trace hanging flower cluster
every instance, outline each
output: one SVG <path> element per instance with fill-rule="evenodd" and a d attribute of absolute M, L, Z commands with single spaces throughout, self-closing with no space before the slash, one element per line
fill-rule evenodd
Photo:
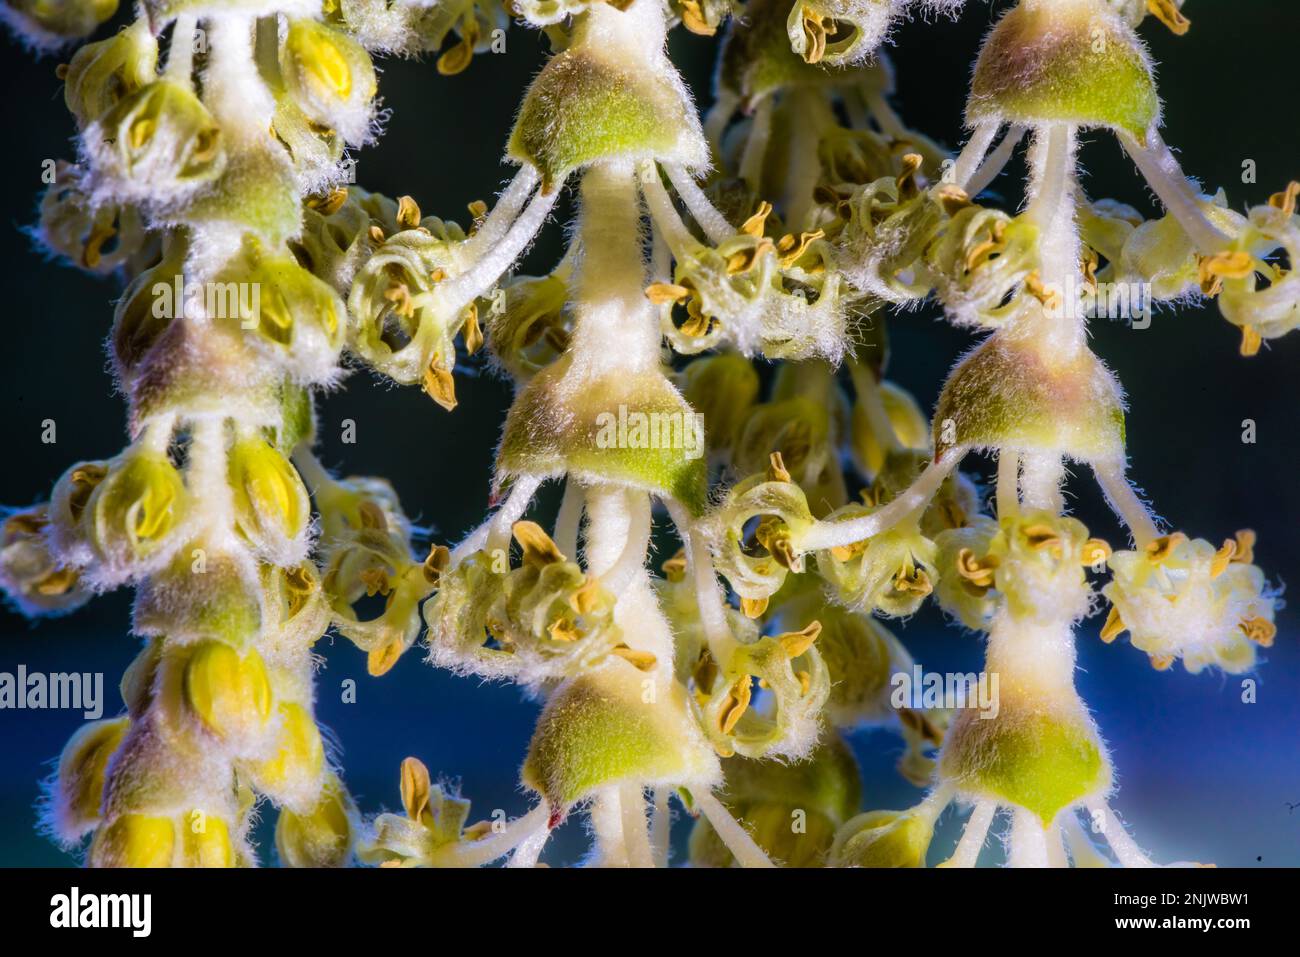
<path fill-rule="evenodd" d="M 87 727 L 69 743 L 50 793 L 51 823 L 68 842 L 92 832 L 91 864 L 249 864 L 248 819 L 262 797 L 280 807 L 278 854 L 289 865 L 363 861 L 394 866 L 536 865 L 551 831 L 574 811 L 589 817 L 595 865 L 667 865 L 673 800 L 695 818 L 689 859 L 700 866 L 919 866 L 945 858 L 930 846 L 937 816 L 954 803 L 971 813 L 947 866 L 974 866 L 999 811 L 1007 815 L 1010 864 L 1108 863 L 1087 831 L 1101 832 L 1118 864 L 1151 864 L 1112 811 L 1113 773 L 1104 740 L 1074 685 L 1076 629 L 1095 614 L 1105 642 L 1125 632 L 1154 666 L 1246 672 L 1275 637 L 1276 600 L 1246 530 L 1219 546 L 1160 528 L 1127 479 L 1123 389 L 1090 345 L 1076 293 L 1141 285 L 1161 304 L 1214 299 L 1250 354 L 1300 324 L 1298 183 L 1243 215 L 1186 177 L 1163 139 L 1153 66 L 1136 29 L 1148 17 L 1185 34 L 1180 0 L 1019 0 L 997 20 L 975 62 L 966 113 L 969 141 L 956 157 L 904 124 L 890 104 L 895 79 L 881 46 L 900 16 L 962 12 L 963 0 L 565 0 L 226 4 L 145 2 L 141 17 L 111 38 L 81 46 L 63 71 L 81 145 L 41 207 L 45 244 L 84 268 L 127 278 L 111 340 L 132 443 L 117 459 L 72 466 L 45 503 L 6 522 L 0 571 L 12 599 L 30 613 L 62 612 L 110 586 L 136 587 L 135 629 L 147 646 L 122 683 L 128 716 Z M 542 704 L 520 777 L 533 806 L 512 821 L 470 824 L 469 803 L 412 757 L 400 769 L 401 812 L 360 821 L 312 717 L 311 645 L 330 626 L 356 643 L 380 676 L 422 635 L 432 664 L 466 676 L 514 682 Z M 466 227 L 344 183 L 345 154 L 378 134 L 374 53 L 440 52 L 439 72 L 458 73 L 508 16 L 547 32 L 554 53 L 524 95 L 505 153 L 518 172 L 493 205 L 471 203 Z M 312 455 L 314 392 L 339 382 L 343 354 L 455 410 L 457 363 L 486 361 L 515 387 L 493 470 L 494 513 L 462 542 L 418 552 L 394 491 L 383 479 L 332 477 Z M 932 598 L 963 627 L 986 634 L 986 668 L 1001 690 L 993 711 L 897 702 L 890 691 L 915 662 L 891 628 Z M 927 300 L 982 338 L 950 372 L 932 417 L 889 378 L 889 325 Z M 863 811 L 858 769 L 842 735 L 865 724 L 892 727 L 906 745 L 898 771 L 928 793 L 913 809 Z M 1085 192 L 1076 161 L 1079 135 L 1112 132 L 1165 208 L 1159 219 Z M 675 25 L 721 39 L 714 104 L 702 122 L 665 46 Z M 1133 538 L 1117 551 L 1067 513 L 1066 464 L 1087 467 Z M 114 11 L 75 2 L 12 10 L 8 19 L 38 46 L 86 35 Z M 515 267 L 571 185 L 578 207 L 564 256 L 542 276 Z M 1014 212 L 981 200 L 1027 140 L 1026 203 Z M 961 467 L 972 452 L 997 459 L 997 490 L 988 504 Z M 546 482 L 565 489 L 553 524 L 527 517 Z M 677 553 L 650 561 L 656 522 L 676 535 Z M 156 309 L 160 290 L 176 289 L 174 316 Z"/>

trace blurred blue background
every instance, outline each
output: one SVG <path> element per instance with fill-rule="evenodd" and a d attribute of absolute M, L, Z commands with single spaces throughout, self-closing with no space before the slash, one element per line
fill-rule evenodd
<path fill-rule="evenodd" d="M 1104 647 L 1094 619 L 1081 629 L 1079 684 L 1111 747 L 1121 789 L 1116 806 L 1157 860 L 1210 860 L 1222 865 L 1300 865 L 1300 729 L 1300 630 L 1294 609 L 1283 611 L 1275 647 L 1262 655 L 1256 704 L 1243 704 L 1241 680 L 1212 674 L 1157 673 L 1123 641 Z M 1300 580 L 1300 490 L 1297 483 L 1300 332 L 1276 342 L 1251 361 L 1237 356 L 1237 333 L 1211 309 L 1160 315 L 1147 331 L 1095 323 L 1094 347 L 1119 375 L 1129 394 L 1132 474 L 1173 526 L 1217 542 L 1243 526 L 1259 531 L 1258 561 L 1277 583 Z M 34 60 L 4 39 L 5 190 L 0 195 L 0 243 L 5 319 L 0 381 L 0 503 L 22 506 L 45 498 L 54 479 L 73 461 L 113 455 L 124 443 L 121 400 L 113 395 L 102 346 L 117 289 L 41 257 L 18 231 L 34 220 L 42 160 L 71 157 L 74 148 L 53 59 Z M 343 639 L 319 642 L 318 714 L 338 739 L 347 783 L 366 812 L 397 805 L 397 767 L 408 753 L 420 757 L 435 774 L 459 781 L 476 817 L 527 808 L 516 778 L 537 709 L 512 688 L 453 678 L 424 664 L 417 649 L 382 679 L 367 678 L 363 656 Z M 1298 100 L 1292 41 L 1300 16 L 1291 0 L 1190 1 L 1193 30 L 1180 40 L 1152 21 L 1143 29 L 1161 66 L 1167 140 L 1179 148 L 1186 167 L 1208 185 L 1225 187 L 1234 208 L 1260 203 L 1300 173 L 1300 144 L 1285 106 Z M 480 56 L 460 77 L 440 78 L 430 63 L 386 62 L 380 88 L 393 117 L 379 148 L 360 153 L 357 181 L 389 195 L 412 194 L 427 212 L 463 221 L 465 203 L 494 194 L 510 171 L 497 163 L 522 87 L 544 60 L 543 46 L 527 30 L 511 29 L 506 54 Z M 484 516 L 492 452 L 510 392 L 502 382 L 457 376 L 461 406 L 449 415 L 414 389 L 398 389 L 360 372 L 321 404 L 322 457 L 343 472 L 387 476 L 412 514 L 454 542 Z M 113 593 L 66 618 L 33 623 L 0 609 L 0 671 L 103 671 L 108 714 L 119 707 L 116 682 L 138 648 L 129 631 L 129 595 Z M 910 125 L 956 145 L 969 66 L 988 21 L 988 5 L 975 2 L 958 23 L 909 24 L 897 32 L 898 105 Z M 0 711 L 0 865 L 68 865 L 76 860 L 35 833 L 38 781 L 82 719 L 75 711 Z M 971 341 L 927 312 L 893 320 L 894 361 L 889 374 L 930 407 L 948 367 Z M 906 644 L 927 669 L 978 670 L 982 657 L 978 639 L 949 627 L 929 609 L 899 629 Z M 867 807 L 907 807 L 918 795 L 892 771 L 902 745 L 892 733 L 863 731 L 852 738 L 864 768 Z M 1089 192 L 1151 209 L 1148 193 L 1109 135 L 1090 135 L 1083 155 Z M 677 31 L 671 46 L 702 106 L 709 102 L 710 41 Z M 1070 486 L 1080 516 L 1096 534 L 1118 544 L 1122 537 L 1086 475 Z M 547 860 L 574 860 L 586 845 L 581 823 L 571 822 L 558 834 Z M 540 270 L 558 258 L 561 228 L 553 222 L 524 265 Z M 338 442 L 342 419 L 357 421 L 357 444 Z M 58 422 L 58 444 L 41 444 L 41 421 Z M 1242 420 L 1257 422 L 1258 443 L 1241 443 Z M 1256 161 L 1258 184 L 1241 183 L 1242 163 Z M 355 679 L 357 703 L 343 704 L 341 686 Z M 990 478 L 987 461 L 970 465 Z"/>

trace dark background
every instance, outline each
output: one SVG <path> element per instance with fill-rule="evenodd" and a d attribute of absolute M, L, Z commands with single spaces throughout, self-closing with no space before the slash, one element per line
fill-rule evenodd
<path fill-rule="evenodd" d="M 1211 860 L 1223 865 L 1300 864 L 1300 774 L 1297 766 L 1300 669 L 1295 613 L 1287 609 L 1274 650 L 1262 654 L 1257 705 L 1241 704 L 1240 680 L 1213 674 L 1158 673 L 1122 641 L 1106 648 L 1095 638 L 1101 622 L 1087 621 L 1080 632 L 1080 687 L 1111 745 L 1121 790 L 1116 806 L 1157 858 Z M 1258 561 L 1276 582 L 1300 579 L 1297 412 L 1300 333 L 1274 342 L 1250 361 L 1237 356 L 1238 333 L 1211 309 L 1159 315 L 1147 331 L 1099 321 L 1092 327 L 1095 347 L 1129 391 L 1132 474 L 1174 526 L 1215 542 L 1244 526 L 1259 530 Z M 111 456 L 124 445 L 123 404 L 113 393 L 102 343 L 110 324 L 115 285 L 43 259 L 19 230 L 34 221 L 42 160 L 72 157 L 71 127 L 51 58 L 33 60 L 6 35 L 3 46 L 0 236 L 4 323 L 0 347 L 0 502 L 21 506 L 46 498 L 54 479 L 74 460 Z M 1299 89 L 1292 43 L 1300 18 L 1292 0 L 1190 0 L 1192 31 L 1178 39 L 1152 20 L 1142 29 L 1160 66 L 1166 138 L 1204 184 L 1225 187 L 1235 209 L 1260 203 L 1300 173 L 1293 109 Z M 381 680 L 366 677 L 363 656 L 344 640 L 325 638 L 316 647 L 326 660 L 318 678 L 318 715 L 338 736 L 346 780 L 367 813 L 397 804 L 397 764 L 414 753 L 436 774 L 460 780 L 478 818 L 502 807 L 512 816 L 527 808 L 516 779 L 537 709 L 511 688 L 455 679 L 422 663 L 417 649 Z M 544 60 L 544 46 L 533 32 L 512 26 L 505 55 L 481 55 L 460 77 L 440 78 L 430 62 L 385 61 L 379 89 L 393 114 L 380 145 L 359 154 L 358 182 L 371 190 L 414 196 L 428 213 L 464 221 L 465 203 L 494 195 L 510 174 L 499 160 L 521 90 Z M 416 390 L 395 388 L 361 371 L 321 404 L 321 455 L 331 467 L 390 478 L 408 509 L 443 541 L 455 541 L 485 515 L 492 451 L 510 392 L 497 380 L 457 372 L 460 407 L 449 415 Z M 971 0 L 959 23 L 909 23 L 896 32 L 897 104 L 910 125 L 957 146 L 969 67 L 994 5 Z M 101 597 L 72 616 L 33 624 L 0 609 L 0 671 L 104 671 L 107 715 L 117 709 L 116 682 L 138 647 L 129 630 L 129 594 Z M 80 721 L 79 713 L 0 710 L 0 865 L 73 863 L 34 831 L 38 782 Z M 893 321 L 893 376 L 929 408 L 949 366 L 971 341 L 927 311 Z M 983 660 L 978 639 L 949 627 L 929 608 L 901 630 L 910 649 L 927 668 L 972 670 Z M 1150 210 L 1149 194 L 1109 134 L 1094 133 L 1084 151 L 1085 183 L 1092 196 L 1110 196 Z M 867 807 L 907 807 L 918 795 L 891 771 L 902 745 L 892 733 L 863 731 L 853 737 L 867 776 Z M 677 30 L 670 46 L 701 106 L 708 106 L 713 42 Z M 1070 485 L 1080 516 L 1095 533 L 1119 544 L 1121 536 L 1092 483 L 1083 476 Z M 553 222 L 524 264 L 541 270 L 558 258 L 562 230 Z M 586 843 L 579 824 L 569 823 L 547 859 L 572 860 Z M 339 688 L 347 677 L 357 681 L 358 703 L 342 704 Z M 342 419 L 357 421 L 357 444 L 339 443 Z M 41 444 L 41 421 L 57 421 L 58 444 Z M 1258 185 L 1241 184 L 1242 163 L 1257 161 Z M 1239 440 L 1246 418 L 1257 422 L 1257 444 Z M 1021 164 L 998 184 L 1014 192 Z M 989 477 L 987 462 L 970 464 Z"/>

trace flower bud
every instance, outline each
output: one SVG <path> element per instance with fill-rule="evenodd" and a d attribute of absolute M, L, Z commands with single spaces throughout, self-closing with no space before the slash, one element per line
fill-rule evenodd
<path fill-rule="evenodd" d="M 852 818 L 836 834 L 828 862 L 831 867 L 903 868 L 924 868 L 926 854 L 933 836 L 934 820 L 918 808 L 907 811 L 871 811 Z"/>
<path fill-rule="evenodd" d="M 234 498 L 236 527 L 259 551 L 277 564 L 291 564 L 301 560 L 310 516 L 310 506 L 306 490 L 297 472 L 285 456 L 260 437 L 251 436 L 236 441 L 228 454 L 228 479 Z"/>
<path fill-rule="evenodd" d="M 116 582 L 161 566 L 181 543 L 189 501 L 181 474 L 164 453 L 148 450 L 130 450 L 111 463 L 107 476 L 93 489 L 81 519 L 98 562 L 92 571 L 96 579 Z"/>
<path fill-rule="evenodd" d="M 999 448 L 1022 452 L 1042 451 L 1063 454 L 1084 462 L 1121 460 L 1124 455 L 1124 411 L 1119 384 L 1096 356 L 1086 348 L 1069 357 L 1047 355 L 1030 343 L 995 334 L 976 347 L 952 370 L 941 394 L 933 421 L 934 445 L 937 456 L 956 446 Z"/>
<path fill-rule="evenodd" d="M 59 839 L 70 843 L 78 840 L 99 822 L 101 814 L 106 769 L 110 759 L 121 743 L 128 726 L 128 719 L 124 717 L 89 723 L 80 729 L 67 743 L 60 758 L 50 806 L 50 822 Z"/>
<path fill-rule="evenodd" d="M 997 122 L 1030 125 L 1058 123 L 1123 130 L 1145 142 L 1147 130 L 1159 121 L 1160 108 L 1153 73 L 1145 48 L 1132 29 L 1113 12 L 1105 0 L 1024 0 L 1000 20 L 986 39 L 975 67 L 967 110 L 967 123 Z"/>
<path fill-rule="evenodd" d="M 290 257 L 266 251 L 260 244 L 249 240 L 240 256 L 227 265 L 215 278 L 210 287 L 225 296 L 221 313 L 209 318 L 239 322 L 241 329 L 249 330 L 254 345 L 273 356 L 298 384 L 326 383 L 337 376 L 337 359 L 344 343 L 346 308 L 342 300 L 328 284 L 314 276 Z"/>
<path fill-rule="evenodd" d="M 311 19 L 291 19 L 280 53 L 281 72 L 288 90 L 304 113 L 313 120 L 337 130 L 349 144 L 359 145 L 369 138 L 376 84 L 373 64 L 364 48 L 349 36 L 327 25 Z"/>
<path fill-rule="evenodd" d="M 189 709 L 211 731 L 221 738 L 232 740 L 243 740 L 259 734 L 269 718 L 272 710 L 272 691 L 263 660 L 255 648 L 242 654 L 230 646 L 218 641 L 203 641 L 191 651 L 184 673 L 184 694 Z"/>
<path fill-rule="evenodd" d="M 752 834 L 761 848 L 788 867 L 809 867 L 822 865 L 837 829 L 858 810 L 862 791 L 858 764 L 844 739 L 833 733 L 826 735 L 809 757 L 797 764 L 732 757 L 723 762 L 725 785 L 718 797 Z M 735 865 L 733 857 L 703 816 L 694 824 L 690 839 L 690 861 L 693 866 L 723 867 Z"/>
<path fill-rule="evenodd" d="M 193 93 L 169 80 L 156 80 L 120 101 L 92 124 L 85 132 L 85 146 L 92 156 L 98 192 L 124 201 L 155 206 L 169 206 L 185 200 L 197 189 L 216 180 L 225 168 L 226 158 L 220 130 L 213 117 Z"/>
<path fill-rule="evenodd" d="M 116 818 L 96 831 L 89 855 L 89 864 L 93 867 L 157 868 L 174 866 L 177 845 L 174 821 L 169 817 L 154 816 L 141 814 L 126 814 Z"/>
<path fill-rule="evenodd" d="M 117 12 L 118 0 L 9 0 L 0 9 L 0 20 L 6 21 L 28 42 L 37 48 L 56 48 L 70 41 L 88 36 L 101 24 L 110 19 Z"/>
<path fill-rule="evenodd" d="M 52 553 L 47 535 L 48 519 L 48 506 L 40 506 L 31 510 L 14 514 L 6 519 L 0 532 L 0 587 L 25 615 L 58 614 L 73 610 L 89 599 L 90 594 L 83 584 L 80 569 L 59 562 Z"/>
<path fill-rule="evenodd" d="M 69 110 L 83 129 L 115 106 L 123 99 L 136 93 L 155 79 L 158 56 L 157 41 L 144 21 L 140 20 L 110 38 L 85 44 L 72 55 L 65 78 L 64 97 Z"/>
<path fill-rule="evenodd" d="M 309 812 L 315 805 L 325 767 L 324 745 L 318 728 L 310 712 L 299 703 L 284 701 L 278 706 L 279 728 L 274 757 L 252 763 L 250 770 L 254 785 L 277 802 L 304 813 Z"/>
<path fill-rule="evenodd" d="M 892 382 L 881 381 L 878 386 L 881 401 L 897 441 L 907 448 L 926 448 L 929 443 L 929 420 L 910 393 Z M 850 448 L 859 467 L 868 475 L 877 475 L 884 466 L 887 447 L 872 430 L 870 417 L 860 400 L 853 407 L 851 426 Z"/>
<path fill-rule="evenodd" d="M 1025 808 L 1037 815 L 1045 826 L 1049 826 L 1061 811 L 1089 797 L 1107 793 L 1112 783 L 1110 764 L 1093 723 L 1076 700 L 1076 711 L 1065 705 L 1050 708 L 1029 702 L 1006 701 L 1006 694 L 996 717 L 987 720 L 978 709 L 960 709 L 946 737 L 940 760 L 940 777 L 957 786 L 964 794 Z"/>
<path fill-rule="evenodd" d="M 277 850 L 282 863 L 291 867 L 338 867 L 346 864 L 351 854 L 354 838 L 353 819 L 356 813 L 350 797 L 337 777 L 331 776 L 322 790 L 319 802 L 310 813 L 303 815 L 286 808 L 281 812 L 277 821 L 275 836 Z"/>
<path fill-rule="evenodd" d="M 668 63 L 645 64 L 646 54 L 620 39 L 610 45 L 578 44 L 553 57 L 528 89 L 506 151 L 514 162 L 531 164 L 541 174 L 543 191 L 550 193 L 575 170 L 602 159 L 653 160 L 696 168 L 708 163 L 708 151 L 681 80 Z"/>
<path fill-rule="evenodd" d="M 695 727 L 687 711 L 685 691 L 676 681 L 664 688 L 623 661 L 616 661 L 563 683 L 550 696 L 537 724 L 522 771 L 522 784 L 543 795 L 553 808 L 566 809 L 600 789 L 623 783 L 710 788 L 720 777 L 717 760 Z"/>
<path fill-rule="evenodd" d="M 516 399 L 508 415 L 496 463 L 497 486 L 521 475 L 550 475 L 562 472 L 642 489 L 676 499 L 695 515 L 703 511 L 707 503 L 707 468 L 702 427 L 694 411 L 660 371 L 618 372 L 592 380 L 569 375 L 572 359 L 567 355 L 533 377 Z"/>

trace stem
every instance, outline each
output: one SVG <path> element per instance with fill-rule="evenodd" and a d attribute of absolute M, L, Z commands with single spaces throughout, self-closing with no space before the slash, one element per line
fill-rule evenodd
<path fill-rule="evenodd" d="M 1062 489 L 1062 484 L 1065 474 L 1064 458 L 1056 452 L 1025 452 L 1022 457 L 1022 468 L 1020 478 L 1020 487 L 1024 506 L 1028 509 L 1048 511 L 1057 515 L 1065 511 Z"/>
<path fill-rule="evenodd" d="M 1002 123 L 994 121 L 977 124 L 969 140 L 956 159 L 952 168 L 953 182 L 969 192 L 968 184 L 988 153 L 990 147 Z"/>
<path fill-rule="evenodd" d="M 641 373 L 661 369 L 661 333 L 656 315 L 645 296 L 646 272 L 642 234 L 642 214 L 634 168 L 629 162 L 604 161 L 591 166 L 582 177 L 578 241 L 581 249 L 574 292 L 574 331 L 570 351 L 573 363 L 567 375 L 597 378 L 619 372 Z"/>
<path fill-rule="evenodd" d="M 1012 824 L 1009 839 L 1009 849 L 1007 865 L 1011 867 L 1028 867 L 1045 868 L 1050 866 L 1048 853 L 1046 832 L 1040 820 L 1031 812 L 1022 808 L 1015 808 L 1012 812 Z"/>
<path fill-rule="evenodd" d="M 524 515 L 543 479 L 527 476 L 517 480 L 507 498 L 498 511 L 454 548 L 451 555 L 453 564 L 480 550 L 494 551 L 499 549 L 508 550 L 512 527 Z"/>
<path fill-rule="evenodd" d="M 500 242 L 519 215 L 538 182 L 539 176 L 535 168 L 529 165 L 523 165 L 506 188 L 499 196 L 496 203 L 477 230 L 462 247 L 462 254 L 472 261 L 482 254 L 487 249 Z"/>
<path fill-rule="evenodd" d="M 1107 464 L 1094 464 L 1094 473 L 1110 506 L 1128 527 L 1137 548 L 1141 548 L 1160 536 L 1160 531 L 1149 509 L 1141 500 L 1132 486 L 1125 477 L 1122 463 Z"/>
<path fill-rule="evenodd" d="M 908 489 L 874 512 L 857 518 L 834 521 L 818 521 L 794 543 L 800 551 L 819 551 L 860 542 L 893 527 L 928 505 L 943 482 L 966 454 L 965 447 L 955 447 L 944 453 L 938 461 L 931 462 Z"/>
<path fill-rule="evenodd" d="M 753 116 L 748 136 L 739 165 L 739 175 L 756 192 L 761 190 L 762 173 L 771 133 L 773 106 L 772 96 L 767 96 L 759 103 Z"/>
<path fill-rule="evenodd" d="M 1076 203 L 1075 159 L 1077 148 L 1076 128 L 1072 124 L 1058 123 L 1036 130 L 1030 150 L 1031 178 L 1024 217 L 1039 226 L 1040 279 L 1047 290 L 1065 300 L 1068 291 L 1083 280 L 1080 262 L 1081 244 L 1075 219 Z M 1044 307 L 1031 311 L 1035 336 L 1042 350 L 1068 357 L 1086 346 L 1086 329 L 1082 316 L 1071 315 L 1078 310 L 1062 309 L 1060 316 L 1050 316 Z"/>
<path fill-rule="evenodd" d="M 578 535 L 584 508 L 585 492 L 581 484 L 572 478 L 566 480 L 565 489 L 554 527 L 554 540 L 562 554 L 574 561 L 578 555 Z"/>
<path fill-rule="evenodd" d="M 168 54 L 165 75 L 167 79 L 192 91 L 193 51 L 193 40 L 197 22 L 197 16 L 190 13 L 180 13 L 175 19 L 172 33 L 168 48 Z"/>
<path fill-rule="evenodd" d="M 977 865 L 979 855 L 983 848 L 988 833 L 997 811 L 997 804 L 992 801 L 981 801 L 976 804 L 953 854 L 946 862 L 944 866 L 953 867 L 971 868 Z"/>
<path fill-rule="evenodd" d="M 1134 842 L 1119 819 L 1107 804 L 1102 801 L 1092 801 L 1085 805 L 1095 820 L 1099 815 L 1104 822 L 1104 834 L 1109 845 L 1114 852 L 1121 866 L 1147 868 L 1155 866 L 1148 856 Z"/>
<path fill-rule="evenodd" d="M 1071 859 L 1076 868 L 1087 867 L 1110 867 L 1110 862 L 1098 850 L 1089 836 L 1082 827 L 1076 814 L 1070 811 L 1061 819 L 1062 827 Z"/>
<path fill-rule="evenodd" d="M 1212 255 L 1221 251 L 1231 243 L 1231 239 L 1219 230 L 1203 213 L 1201 200 L 1169 148 L 1156 131 L 1148 132 L 1149 146 L 1144 146 L 1128 133 L 1118 133 L 1121 145 L 1133 160 L 1144 178 L 1170 214 L 1176 219 L 1202 255 Z"/>
<path fill-rule="evenodd" d="M 692 216 L 713 244 L 718 245 L 736 234 L 736 230 L 713 204 L 698 185 L 692 175 L 680 166 L 672 164 L 665 164 L 664 168 L 678 196 L 682 199 Z"/>
<path fill-rule="evenodd" d="M 820 93 L 809 88 L 794 88 L 781 106 L 789 119 L 789 144 L 784 196 L 785 220 L 788 231 L 801 231 L 813 225 L 809 218 L 813 207 L 813 197 L 821 172 L 819 145 L 823 131 L 837 122 L 828 104 Z"/>
<path fill-rule="evenodd" d="M 610 785 L 596 791 L 592 800 L 589 817 L 594 834 L 600 867 L 630 867 L 623 824 L 621 794 L 619 785 Z"/>
<path fill-rule="evenodd" d="M 650 836 L 655 868 L 668 868 L 671 839 L 671 813 L 669 801 L 672 792 L 667 787 L 654 788 L 652 818 Z"/>
<path fill-rule="evenodd" d="M 587 556 L 590 572 L 598 577 L 606 590 L 616 597 L 621 596 L 638 574 L 644 572 L 652 528 L 650 499 L 648 493 L 630 489 L 625 490 L 615 486 L 606 486 L 610 493 L 607 508 L 619 510 L 620 533 L 610 544 L 622 544 L 622 548 L 608 564 L 600 563 L 604 567 L 597 567 L 590 544 Z M 594 489 L 590 497 L 589 519 L 592 529 L 596 527 L 604 509 L 597 509 L 597 494 Z M 588 541 L 596 541 L 597 535 L 591 534 Z"/>
<path fill-rule="evenodd" d="M 668 246 L 674 257 L 678 259 L 686 259 L 702 246 L 681 219 L 657 174 L 654 166 L 646 165 L 639 172 L 639 182 L 646 205 L 659 235 Z"/>
<path fill-rule="evenodd" d="M 689 516 L 683 507 L 669 500 L 666 504 L 684 548 L 687 562 L 687 573 L 694 583 L 696 601 L 709 648 L 714 660 L 720 663 L 729 662 L 738 645 L 727 621 L 724 594 L 717 578 L 707 544 L 703 536 L 695 533 Z"/>
<path fill-rule="evenodd" d="M 696 803 L 719 837 L 741 867 L 771 868 L 775 866 L 764 850 L 758 845 L 744 828 L 721 803 L 709 792 L 702 792 L 694 795 Z"/>
<path fill-rule="evenodd" d="M 499 832 L 472 843 L 452 844 L 434 854 L 431 863 L 436 867 L 475 867 L 483 865 L 504 856 L 539 833 L 548 834 L 549 807 L 543 798 L 537 806 L 525 815 L 510 822 Z"/>
<path fill-rule="evenodd" d="M 622 813 L 622 825 L 625 845 L 627 849 L 629 866 L 637 868 L 651 868 L 655 867 L 651 846 L 646 816 L 646 804 L 643 791 L 639 785 L 625 782 L 620 788 L 620 801 Z"/>
<path fill-rule="evenodd" d="M 998 453 L 998 466 L 996 492 L 996 507 L 998 519 L 1017 514 L 1020 506 L 1018 489 L 1020 460 L 1018 454 L 1008 449 L 1000 449 Z"/>
<path fill-rule="evenodd" d="M 559 196 L 559 190 L 549 193 L 537 192 L 502 238 L 478 259 L 472 267 L 453 280 L 435 287 L 442 308 L 449 316 L 457 316 L 475 299 L 485 294 L 511 267 L 541 228 Z"/>
<path fill-rule="evenodd" d="M 957 180 L 970 197 L 976 197 L 992 184 L 1005 168 L 1026 133 L 1026 128 L 1013 125 L 985 161 L 970 177 L 968 181 Z"/>

